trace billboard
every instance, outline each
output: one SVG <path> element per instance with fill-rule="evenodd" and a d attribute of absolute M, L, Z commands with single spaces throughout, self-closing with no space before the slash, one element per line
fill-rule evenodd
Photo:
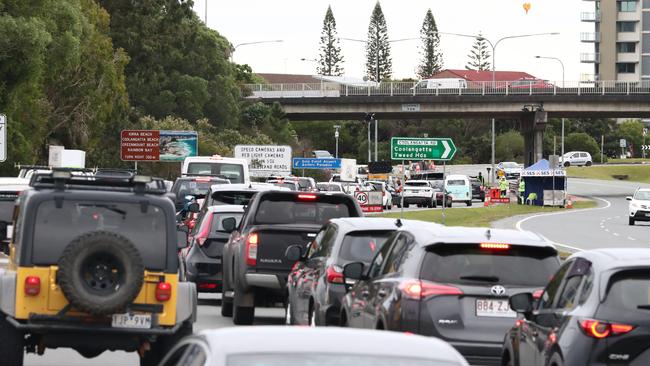
<path fill-rule="evenodd" d="M 150 161 L 173 162 L 181 162 L 187 157 L 198 155 L 198 134 L 194 131 L 177 131 L 155 130 L 125 130 L 121 132 L 121 160 L 126 161 Z"/>
<path fill-rule="evenodd" d="M 291 174 L 292 154 L 292 148 L 289 146 L 267 145 L 236 145 L 234 151 L 234 157 L 247 160 L 249 167 L 250 175 L 254 177 L 267 177 L 274 174 L 287 175 Z"/>

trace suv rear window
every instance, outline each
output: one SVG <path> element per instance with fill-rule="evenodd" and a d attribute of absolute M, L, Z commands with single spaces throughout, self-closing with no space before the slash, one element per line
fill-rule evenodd
<path fill-rule="evenodd" d="M 408 182 L 408 181 L 404 184 L 407 186 L 421 187 L 425 187 L 429 186 L 429 183 L 427 182 Z"/>
<path fill-rule="evenodd" d="M 543 287 L 560 266 L 557 256 L 551 251 L 540 248 L 520 247 L 511 247 L 507 250 L 489 250 L 481 249 L 476 245 L 455 244 L 432 247 L 426 254 L 421 273 L 422 279 L 436 282 L 461 284 L 498 283 L 502 285 L 529 287 Z"/>
<path fill-rule="evenodd" d="M 374 256 L 382 247 L 387 239 L 394 231 L 362 231 L 360 232 L 353 232 L 346 235 L 343 240 L 339 254 L 339 258 L 346 262 L 355 262 L 359 261 L 364 263 L 369 264 Z"/>
<path fill-rule="evenodd" d="M 151 204 L 147 206 L 146 213 L 142 209 L 142 205 L 135 203 L 84 201 L 75 201 L 66 199 L 61 202 L 61 207 L 57 208 L 54 200 L 50 200 L 40 203 L 37 210 L 34 231 L 32 260 L 34 265 L 49 265 L 57 263 L 62 252 L 69 243 L 82 234 L 94 231 L 107 231 L 117 233 L 129 239 L 138 249 L 147 268 L 152 269 L 164 269 L 166 265 L 167 251 L 167 225 L 165 211 L 161 208 Z"/>
<path fill-rule="evenodd" d="M 217 191 L 212 193 L 208 206 L 229 205 L 248 205 L 249 201 L 257 192 L 253 191 Z"/>
<path fill-rule="evenodd" d="M 291 201 L 277 197 L 271 197 L 260 202 L 255 218 L 255 223 L 260 224 L 324 224 L 329 220 L 334 218 L 347 217 L 351 215 L 350 209 L 346 204 L 320 201 L 319 200 Z"/>
<path fill-rule="evenodd" d="M 467 183 L 463 180 L 449 180 L 448 182 L 447 180 L 447 185 L 450 186 L 463 186 Z"/>
<path fill-rule="evenodd" d="M 10 200 L 0 199 L 0 222 L 12 222 L 13 213 L 15 204 L 15 200 Z"/>
<path fill-rule="evenodd" d="M 217 180 L 197 181 L 189 179 L 179 179 L 172 188 L 172 192 L 177 194 L 177 198 L 181 199 L 187 195 L 204 196 L 207 194 L 211 186 L 215 184 L 225 183 L 225 181 Z"/>
<path fill-rule="evenodd" d="M 191 174 L 220 175 L 221 175 L 230 180 L 231 183 L 244 183 L 244 175 L 243 166 L 239 164 L 233 164 L 212 162 L 198 163 L 188 163 L 188 173 Z"/>
<path fill-rule="evenodd" d="M 610 280 L 608 287 L 607 296 L 604 303 L 606 307 L 626 311 L 639 311 L 638 306 L 650 306 L 650 269 L 643 271 L 632 271 L 620 272 L 614 275 Z M 647 312 L 648 310 L 642 310 Z"/>

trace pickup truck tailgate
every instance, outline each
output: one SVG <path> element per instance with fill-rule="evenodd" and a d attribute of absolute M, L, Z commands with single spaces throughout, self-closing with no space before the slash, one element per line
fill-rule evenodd
<path fill-rule="evenodd" d="M 258 271 L 272 271 L 289 272 L 294 263 L 288 261 L 285 257 L 286 250 L 289 246 L 296 245 L 301 245 L 304 249 L 314 239 L 321 226 L 319 225 L 266 225 L 258 227 L 255 231 L 258 235 L 257 266 L 256 267 Z"/>

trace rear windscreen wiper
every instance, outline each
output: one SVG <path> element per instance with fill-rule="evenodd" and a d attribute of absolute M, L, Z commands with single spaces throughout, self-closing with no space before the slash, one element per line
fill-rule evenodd
<path fill-rule="evenodd" d="M 481 281 L 488 282 L 497 282 L 499 281 L 499 277 L 493 276 L 471 275 L 466 275 L 468 276 L 461 276 L 460 279 L 467 280 Z"/>
<path fill-rule="evenodd" d="M 639 305 L 638 304 L 637 309 L 650 310 L 650 304 L 648 305 Z"/>

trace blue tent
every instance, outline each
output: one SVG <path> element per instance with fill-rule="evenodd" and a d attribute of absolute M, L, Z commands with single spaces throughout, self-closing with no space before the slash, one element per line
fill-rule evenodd
<path fill-rule="evenodd" d="M 544 191 L 554 190 L 559 191 L 566 191 L 566 173 L 564 169 L 560 168 L 552 168 L 548 160 L 543 159 L 523 170 L 521 176 L 525 183 L 525 191 L 524 198 L 528 197 L 530 193 L 537 193 L 537 198 L 532 204 L 540 206 L 544 205 Z"/>

